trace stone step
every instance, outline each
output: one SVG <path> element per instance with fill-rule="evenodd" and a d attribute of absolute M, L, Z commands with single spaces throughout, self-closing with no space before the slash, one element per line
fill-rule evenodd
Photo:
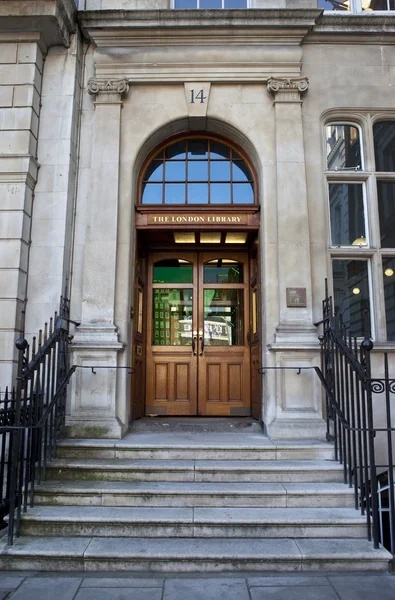
<path fill-rule="evenodd" d="M 263 436 L 262 426 L 260 422 L 251 417 L 210 417 L 162 417 L 158 418 L 150 417 L 144 417 L 132 422 L 131 427 L 131 433 L 158 433 L 162 434 L 171 433 L 184 434 L 185 432 L 202 434 L 209 433 L 221 434 L 226 433 L 237 434 L 244 433 L 242 434 L 258 433 Z"/>
<path fill-rule="evenodd" d="M 125 537 L 206 537 L 253 538 L 257 537 L 286 538 L 333 538 L 343 536 L 349 538 L 366 537 L 366 520 L 355 509 L 339 508 L 252 508 L 248 507 L 192 508 L 121 507 L 85 506 L 44 506 L 31 509 L 21 517 L 21 535 L 72 536 Z"/>
<path fill-rule="evenodd" d="M 173 482 L 121 482 L 48 481 L 35 488 L 35 504 L 41 505 L 116 506 L 191 507 L 219 507 L 223 506 L 272 507 L 354 507 L 354 491 L 342 483 L 231 483 Z"/>
<path fill-rule="evenodd" d="M 171 434 L 163 433 L 159 434 L 130 434 L 121 440 L 67 439 L 59 442 L 57 449 L 57 457 L 64 458 L 146 459 L 169 460 L 289 460 L 334 459 L 333 445 L 325 442 L 317 441 L 289 442 L 275 443 L 261 434 L 221 434 L 215 435 L 208 433 L 197 434 L 179 433 Z"/>
<path fill-rule="evenodd" d="M 365 539 L 272 539 L 233 539 L 229 544 L 229 539 L 189 538 L 144 538 L 38 537 L 20 537 L 12 547 L 4 543 L 0 547 L 0 570 L 78 571 L 83 572 L 107 571 L 160 572 L 213 572 L 256 571 L 264 572 L 331 571 L 371 571 L 386 572 L 392 555 L 383 549 L 374 550 L 372 544 Z"/>
<path fill-rule="evenodd" d="M 292 482 L 298 483 L 305 482 L 343 482 L 343 473 L 342 468 L 337 462 L 324 460 L 295 461 L 287 460 L 276 461 L 210 460 L 142 460 L 118 459 L 56 459 L 47 465 L 46 478 L 60 480 L 119 481 L 189 481 L 212 482 L 271 482 L 275 483 Z"/>

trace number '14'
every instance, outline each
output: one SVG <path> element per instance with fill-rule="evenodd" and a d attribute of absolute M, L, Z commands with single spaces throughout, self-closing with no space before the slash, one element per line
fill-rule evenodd
<path fill-rule="evenodd" d="M 204 102 L 207 97 L 205 96 L 204 95 L 203 89 L 202 89 L 197 93 L 195 95 L 195 90 L 193 89 L 191 89 L 191 98 L 190 103 L 195 103 L 195 101 L 199 101 L 200 99 L 200 103 L 204 103 Z"/>

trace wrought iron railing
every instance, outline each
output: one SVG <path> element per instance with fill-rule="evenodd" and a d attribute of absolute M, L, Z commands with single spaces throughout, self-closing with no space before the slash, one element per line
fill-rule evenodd
<path fill-rule="evenodd" d="M 59 311 L 39 333 L 38 338 L 33 338 L 31 349 L 25 338 L 18 339 L 16 345 L 18 352 L 18 368 L 15 388 L 7 389 L 0 399 L 0 518 L 8 514 L 8 543 L 12 545 L 14 536 L 19 534 L 21 512 L 33 505 L 35 484 L 40 482 L 46 471 L 47 462 L 55 457 L 57 439 L 63 435 L 65 425 L 66 387 L 75 368 L 69 366 L 69 322 L 69 300 L 62 297 Z"/>
<path fill-rule="evenodd" d="M 395 396 L 395 379 L 390 379 L 388 353 L 384 354 L 382 377 L 371 378 L 371 352 L 374 346 L 370 336 L 368 315 L 365 311 L 365 329 L 363 339 L 352 336 L 342 322 L 341 315 L 334 314 L 332 299 L 329 295 L 326 283 L 326 294 L 323 304 L 323 319 L 315 325 L 323 325 L 323 333 L 320 337 L 321 349 L 321 381 L 324 386 L 326 398 L 327 430 L 327 439 L 334 442 L 336 459 L 343 465 L 344 482 L 354 487 L 355 506 L 366 518 L 369 539 L 373 540 L 375 548 L 381 543 L 395 554 L 394 456 L 392 439 L 394 430 L 390 405 Z M 384 494 L 378 479 L 387 479 L 386 496 Z M 382 527 L 383 507 L 387 515 L 386 528 Z"/>

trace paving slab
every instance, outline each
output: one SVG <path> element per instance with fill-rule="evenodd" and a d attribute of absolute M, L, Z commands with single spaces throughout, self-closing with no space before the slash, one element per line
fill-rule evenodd
<path fill-rule="evenodd" d="M 89 578 L 84 578 L 80 588 L 132 588 L 136 587 L 141 588 L 146 587 L 151 588 L 155 588 L 157 587 L 162 588 L 164 583 L 164 578 L 148 578 L 132 577 L 134 578 L 126 577 L 116 577 L 106 578 L 100 577 Z"/>
<path fill-rule="evenodd" d="M 162 588 L 134 588 L 110 588 L 106 589 L 94 588 L 88 588 L 80 589 L 75 597 L 75 600 L 162 600 Z"/>
<path fill-rule="evenodd" d="M 287 587 L 255 587 L 250 589 L 251 600 L 331 600 L 339 600 L 337 595 L 331 586 L 321 586 L 317 587 L 312 584 L 311 586 Z"/>
<path fill-rule="evenodd" d="M 394 600 L 395 596 L 395 575 L 386 575 L 374 576 L 369 575 L 357 576 L 345 576 L 331 575 L 328 578 L 341 600 L 370 600 L 373 598 L 378 598 L 381 600 Z"/>
<path fill-rule="evenodd" d="M 3 590 L 13 590 L 17 588 L 23 581 L 24 577 L 15 576 L 17 577 L 9 576 L 7 576 L 0 574 L 0 589 Z"/>
<path fill-rule="evenodd" d="M 184 600 L 188 599 L 193 600 L 249 600 L 249 595 L 245 579 L 231 579 L 233 580 L 219 578 L 205 579 L 199 578 L 197 579 L 176 579 L 166 580 L 164 590 L 163 600 Z"/>
<path fill-rule="evenodd" d="M 312 574 L 304 576 L 296 575 L 285 576 L 287 575 L 275 576 L 253 577 L 248 577 L 248 587 L 283 587 L 306 586 L 310 585 L 319 586 L 326 586 L 330 585 L 329 578 Z"/>
<path fill-rule="evenodd" d="M 51 578 L 43 577 L 27 578 L 12 596 L 12 600 L 73 600 L 78 589 L 82 582 L 82 578 L 56 577 Z"/>

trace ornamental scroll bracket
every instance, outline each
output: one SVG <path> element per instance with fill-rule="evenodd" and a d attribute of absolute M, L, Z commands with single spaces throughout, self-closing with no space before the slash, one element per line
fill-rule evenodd
<path fill-rule="evenodd" d="M 96 96 L 96 102 L 98 101 L 98 97 L 100 97 L 100 102 L 110 102 L 115 100 L 119 101 L 129 92 L 129 83 L 127 79 L 99 79 L 91 78 L 87 83 L 88 94 Z"/>
<path fill-rule="evenodd" d="M 274 102 L 301 102 L 301 96 L 308 91 L 309 81 L 307 77 L 299 77 L 297 78 L 270 78 L 267 82 L 267 89 L 269 93 L 273 94 L 275 98 Z"/>

